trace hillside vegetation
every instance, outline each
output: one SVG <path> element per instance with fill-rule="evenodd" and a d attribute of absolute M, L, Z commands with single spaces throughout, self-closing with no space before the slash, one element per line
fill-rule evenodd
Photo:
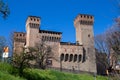
<path fill-rule="evenodd" d="M 89 74 L 79 74 L 65 73 L 57 71 L 51 70 L 47 70 L 33 69 L 26 69 L 25 68 L 24 73 L 22 77 L 19 77 L 17 69 L 13 68 L 10 64 L 4 63 L 0 63 L 0 80 L 94 80 L 94 76 Z M 96 80 L 107 80 L 107 77 L 99 76 L 98 77 L 97 75 Z"/>

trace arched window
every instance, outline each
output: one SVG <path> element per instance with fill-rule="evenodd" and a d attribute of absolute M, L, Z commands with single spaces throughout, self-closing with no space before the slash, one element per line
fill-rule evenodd
<path fill-rule="evenodd" d="M 93 18 L 91 15 L 91 20 Z"/>
<path fill-rule="evenodd" d="M 50 41 L 52 41 L 52 38 L 50 36 Z"/>
<path fill-rule="evenodd" d="M 84 15 L 84 19 L 86 16 L 87 15 Z"/>
<path fill-rule="evenodd" d="M 16 37 L 18 37 L 18 34 L 16 34 Z"/>
<path fill-rule="evenodd" d="M 89 19 L 89 16 L 86 17 Z"/>
<path fill-rule="evenodd" d="M 78 61 L 77 60 L 77 54 L 75 54 L 74 57 L 74 62 Z"/>
<path fill-rule="evenodd" d="M 68 61 L 68 57 L 69 57 L 67 53 L 65 56 L 65 61 Z"/>
<path fill-rule="evenodd" d="M 82 54 L 78 55 L 78 61 L 79 63 L 82 59 L 82 55 L 80 55 Z"/>
<path fill-rule="evenodd" d="M 81 19 L 80 24 L 83 24 L 83 21 Z"/>
<path fill-rule="evenodd" d="M 69 62 L 73 61 L 73 54 L 70 54 L 70 57 Z"/>
<path fill-rule="evenodd" d="M 34 20 L 35 21 L 36 21 L 35 17 Z"/>
<path fill-rule="evenodd" d="M 53 37 L 51 37 L 51 41 L 53 41 Z"/>
<path fill-rule="evenodd" d="M 22 34 L 19 35 L 22 36 Z"/>
<path fill-rule="evenodd" d="M 59 39 L 57 36 L 57 41 L 58 43 Z"/>
<path fill-rule="evenodd" d="M 60 57 L 60 60 L 63 61 L 64 59 L 64 54 L 62 53 Z"/>
<path fill-rule="evenodd" d="M 53 41 L 56 42 L 56 37 L 53 37 Z"/>
<path fill-rule="evenodd" d="M 39 21 L 39 19 L 36 20 Z"/>
<path fill-rule="evenodd" d="M 90 37 L 90 34 L 88 34 L 88 37 Z"/>
<path fill-rule="evenodd" d="M 32 18 L 30 18 L 31 20 L 32 22 Z"/>

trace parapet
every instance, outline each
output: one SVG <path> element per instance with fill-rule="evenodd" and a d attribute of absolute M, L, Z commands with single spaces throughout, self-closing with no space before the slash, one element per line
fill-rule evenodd
<path fill-rule="evenodd" d="M 75 26 L 76 24 L 76 23 L 80 22 L 80 24 L 85 25 L 93 25 L 94 21 L 94 16 L 85 14 L 80 14 L 75 18 L 74 23 Z"/>
<path fill-rule="evenodd" d="M 14 41 L 19 42 L 26 42 L 26 33 L 20 32 L 14 32 Z"/>

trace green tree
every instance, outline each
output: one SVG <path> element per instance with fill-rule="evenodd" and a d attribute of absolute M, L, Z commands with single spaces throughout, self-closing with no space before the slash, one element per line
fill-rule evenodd
<path fill-rule="evenodd" d="M 18 69 L 20 77 L 21 76 L 23 75 L 23 70 L 26 68 L 30 68 L 31 65 L 29 64 L 31 64 L 30 61 L 30 60 L 34 60 L 35 59 L 33 53 L 32 49 L 29 49 L 29 52 L 26 52 L 26 48 L 23 48 L 23 51 L 20 53 L 14 53 L 13 56 L 12 63 L 14 67 Z"/>
<path fill-rule="evenodd" d="M 19 72 L 19 75 L 22 76 L 23 74 L 23 70 L 26 68 L 32 68 L 30 67 L 34 68 L 38 68 L 45 69 L 47 66 L 47 62 L 51 56 L 50 55 L 54 56 L 52 54 L 51 47 L 47 45 L 44 44 L 46 43 L 39 43 L 41 44 L 37 44 L 35 47 L 23 48 L 23 51 L 20 53 L 14 53 L 13 56 L 12 62 L 13 66 L 17 68 Z"/>

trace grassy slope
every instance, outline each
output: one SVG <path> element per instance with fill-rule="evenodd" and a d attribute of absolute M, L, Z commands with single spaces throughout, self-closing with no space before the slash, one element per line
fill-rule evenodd
<path fill-rule="evenodd" d="M 16 77 L 8 73 L 0 72 L 0 80 L 26 80 L 21 78 L 20 77 Z"/>
<path fill-rule="evenodd" d="M 16 76 L 18 75 L 17 71 L 14 71 L 17 69 L 12 68 L 12 66 L 8 64 L 4 63 L 1 63 L 0 61 L 0 80 L 25 80 L 25 78 L 28 80 L 94 80 L 94 77 L 92 75 L 86 74 L 79 74 L 65 73 L 57 71 L 51 70 L 46 70 L 32 69 L 26 69 L 25 68 L 24 73 L 23 75 L 24 79 L 19 77 L 20 76 Z M 107 80 L 107 78 L 105 77 L 99 76 L 98 75 L 96 80 Z"/>
<path fill-rule="evenodd" d="M 32 80 L 94 80 L 94 77 L 92 75 L 86 74 L 77 74 L 67 73 L 63 73 L 58 71 L 48 70 L 44 70 L 32 69 L 28 69 L 24 71 L 26 75 L 25 76 L 27 79 Z M 106 77 L 98 76 L 97 76 L 96 80 L 107 80 L 107 78 Z"/>
<path fill-rule="evenodd" d="M 26 80 L 17 76 L 15 76 L 11 74 L 13 70 L 12 66 L 8 64 L 5 63 L 1 63 L 0 61 L 0 80 Z"/>

